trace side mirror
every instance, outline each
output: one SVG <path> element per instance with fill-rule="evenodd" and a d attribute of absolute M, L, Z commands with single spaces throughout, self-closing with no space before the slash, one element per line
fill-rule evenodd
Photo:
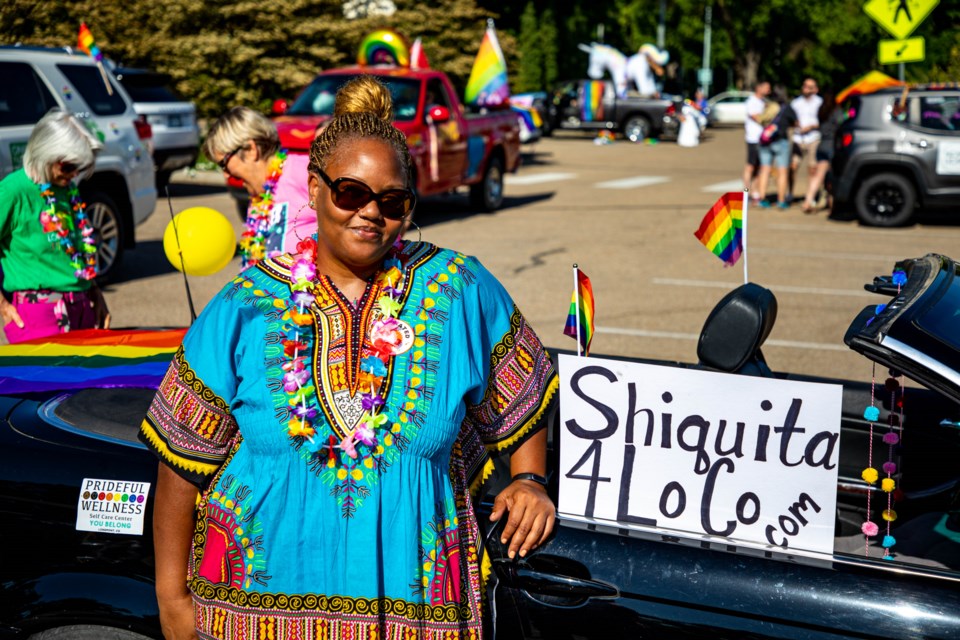
<path fill-rule="evenodd" d="M 450 120 L 450 112 L 448 108 L 440 105 L 435 105 L 428 107 L 427 116 L 430 121 L 437 124 L 441 124 Z"/>
<path fill-rule="evenodd" d="M 289 104 L 287 100 L 281 98 L 276 100 L 272 104 L 272 115 L 279 116 L 285 114 L 289 107 Z"/>

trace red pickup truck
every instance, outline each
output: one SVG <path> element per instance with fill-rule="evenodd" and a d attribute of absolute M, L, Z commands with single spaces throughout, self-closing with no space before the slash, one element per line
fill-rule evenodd
<path fill-rule="evenodd" d="M 436 70 L 377 66 L 358 66 L 327 71 L 318 75 L 287 108 L 274 106 L 275 119 L 282 145 L 291 152 L 307 152 L 316 132 L 332 115 L 335 95 L 339 87 L 356 75 L 367 74 L 379 77 L 390 89 L 394 105 L 395 124 L 406 136 L 415 165 L 415 182 L 418 193 L 422 196 L 451 192 L 461 186 L 469 186 L 472 204 L 483 211 L 493 211 L 503 204 L 503 172 L 515 172 L 520 163 L 520 142 L 517 116 L 510 109 L 492 110 L 479 114 L 467 113 L 446 75 Z"/>

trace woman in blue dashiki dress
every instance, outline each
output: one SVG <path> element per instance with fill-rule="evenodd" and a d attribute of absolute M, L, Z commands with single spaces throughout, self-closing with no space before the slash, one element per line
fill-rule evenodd
<path fill-rule="evenodd" d="M 236 276 L 206 308 L 184 339 L 143 425 L 141 437 L 161 458 L 154 518 L 158 592 L 163 630 L 168 638 L 265 638 L 448 639 L 481 637 L 484 560 L 470 494 L 491 470 L 487 449 L 511 453 L 511 473 L 545 473 L 545 423 L 556 398 L 557 378 L 546 352 L 501 285 L 476 259 L 422 242 L 399 241 L 414 206 L 409 157 L 403 135 L 390 124 L 389 93 L 380 83 L 365 77 L 342 88 L 335 116 L 311 151 L 310 192 L 319 220 L 317 238 L 303 241 L 297 251 L 264 261 Z M 542 543 L 553 528 L 554 506 L 540 485 L 519 479 L 498 495 L 494 518 L 511 511 L 504 535 L 513 551 L 525 553 Z"/>

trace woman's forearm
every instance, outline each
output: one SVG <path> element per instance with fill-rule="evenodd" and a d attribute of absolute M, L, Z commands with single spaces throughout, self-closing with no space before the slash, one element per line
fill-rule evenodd
<path fill-rule="evenodd" d="M 195 528 L 195 507 L 198 493 L 196 487 L 179 476 L 163 463 L 159 463 L 159 467 L 153 518 L 153 525 L 156 571 L 156 585 L 158 600 L 181 598 L 188 594 L 187 581 L 187 570 L 189 559 L 191 538 Z"/>

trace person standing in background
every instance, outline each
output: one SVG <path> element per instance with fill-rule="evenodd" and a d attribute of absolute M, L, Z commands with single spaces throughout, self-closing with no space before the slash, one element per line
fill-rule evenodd
<path fill-rule="evenodd" d="M 766 104 L 766 99 L 772 90 L 769 81 L 761 80 L 754 85 L 754 93 L 746 100 L 745 138 L 747 154 L 743 175 L 744 188 L 751 190 L 753 200 L 755 204 L 763 198 L 764 194 L 755 193 L 752 189 L 752 183 L 757 175 L 759 164 L 759 143 L 763 128 L 761 120 Z"/>
<path fill-rule="evenodd" d="M 803 82 L 800 96 L 793 99 L 790 105 L 797 117 L 798 123 L 793 136 L 793 145 L 789 175 L 788 195 L 792 198 L 796 173 L 802 163 L 806 160 L 808 171 L 808 182 L 812 181 L 817 171 L 817 149 L 821 139 L 819 113 L 823 100 L 818 94 L 819 88 L 817 82 L 813 78 L 807 77 Z"/>

